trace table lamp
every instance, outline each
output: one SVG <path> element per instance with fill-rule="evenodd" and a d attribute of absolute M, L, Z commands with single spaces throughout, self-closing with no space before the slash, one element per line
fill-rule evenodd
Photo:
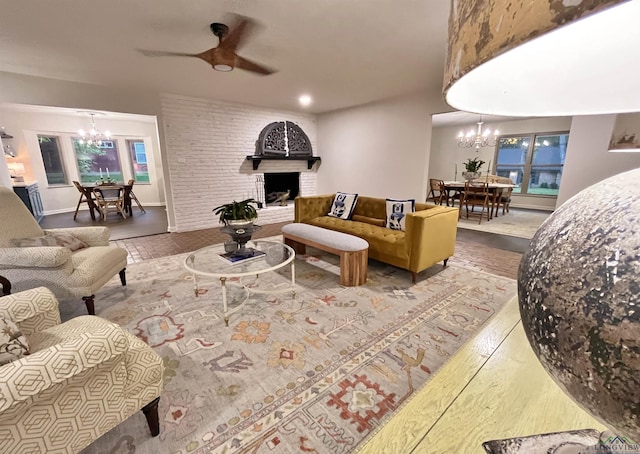
<path fill-rule="evenodd" d="M 17 162 L 8 162 L 7 165 L 10 174 L 14 182 L 24 182 L 25 167 L 23 163 Z"/>

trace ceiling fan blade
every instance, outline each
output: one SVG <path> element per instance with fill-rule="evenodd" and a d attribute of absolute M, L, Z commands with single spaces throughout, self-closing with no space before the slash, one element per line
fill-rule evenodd
<path fill-rule="evenodd" d="M 235 52 L 246 40 L 250 36 L 252 31 L 255 27 L 256 23 L 248 18 L 241 17 L 234 27 L 230 29 L 229 33 L 221 41 L 218 47 Z"/>
<path fill-rule="evenodd" d="M 198 55 L 198 54 L 178 52 L 164 51 L 151 50 L 137 49 L 140 53 L 146 56 L 156 57 L 159 56 L 173 56 L 194 57 Z"/>
<path fill-rule="evenodd" d="M 252 61 L 236 55 L 235 67 L 247 70 L 262 75 L 269 75 L 277 72 L 277 70 L 269 68 L 259 64 Z"/>

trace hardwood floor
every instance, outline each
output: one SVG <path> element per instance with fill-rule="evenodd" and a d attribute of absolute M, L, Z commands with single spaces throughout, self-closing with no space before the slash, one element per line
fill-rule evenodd
<path fill-rule="evenodd" d="M 167 233 L 168 229 L 167 215 L 165 207 L 145 207 L 145 213 L 142 213 L 134 203 L 132 208 L 133 214 L 125 219 L 116 214 L 109 214 L 106 221 L 98 219 L 92 220 L 88 210 L 80 210 L 75 221 L 73 219 L 73 212 L 63 213 L 45 216 L 40 223 L 42 228 L 59 228 L 70 227 L 103 226 L 109 227 L 111 231 L 111 239 L 114 240 L 137 237 L 152 235 L 162 233 Z"/>

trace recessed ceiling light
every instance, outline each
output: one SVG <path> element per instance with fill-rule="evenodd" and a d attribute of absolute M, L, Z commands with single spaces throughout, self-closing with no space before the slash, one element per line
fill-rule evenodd
<path fill-rule="evenodd" d="M 298 99 L 300 104 L 305 107 L 310 105 L 312 101 L 312 99 L 310 95 L 301 95 Z"/>

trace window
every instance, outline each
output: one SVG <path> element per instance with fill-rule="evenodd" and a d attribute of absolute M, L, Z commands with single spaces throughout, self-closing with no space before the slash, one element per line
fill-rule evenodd
<path fill-rule="evenodd" d="M 94 183 L 102 177 L 106 179 L 108 177 L 118 182 L 123 182 L 122 172 L 117 150 L 117 142 L 113 141 L 110 142 L 111 148 L 103 148 L 85 143 L 80 143 L 80 137 L 72 138 L 73 146 L 78 168 L 81 183 Z"/>
<path fill-rule="evenodd" d="M 63 185 L 68 184 L 68 182 L 61 156 L 59 142 L 59 137 L 55 136 L 42 135 L 38 135 L 38 140 L 46 175 L 47 181 L 49 185 Z"/>
<path fill-rule="evenodd" d="M 497 148 L 496 169 L 497 175 L 508 177 L 518 186 L 513 189 L 514 193 L 549 196 L 557 196 L 562 175 L 569 133 L 552 133 L 550 134 L 539 134 L 504 136 L 500 137 Z"/>
<path fill-rule="evenodd" d="M 137 183 L 150 183 L 147 161 L 146 151 L 144 143 L 142 140 L 126 140 L 132 167 L 132 173 Z"/>

